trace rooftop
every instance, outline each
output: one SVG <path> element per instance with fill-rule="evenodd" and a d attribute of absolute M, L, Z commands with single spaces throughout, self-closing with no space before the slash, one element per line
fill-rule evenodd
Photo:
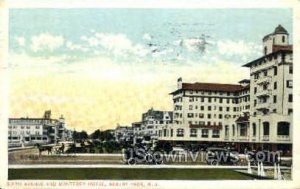
<path fill-rule="evenodd" d="M 276 34 L 288 34 L 287 30 L 282 26 L 279 24 L 275 29 L 273 33 L 267 34 L 269 35 L 264 36 L 263 41 L 265 41 L 268 37 L 273 35 Z"/>
<path fill-rule="evenodd" d="M 238 92 L 243 90 L 249 88 L 248 86 L 243 87 L 245 86 L 234 84 L 228 84 L 210 83 L 201 83 L 198 82 L 194 83 L 182 83 L 182 88 L 175 91 L 170 94 L 173 94 L 180 90 L 186 90 L 203 91 L 207 91 L 224 92 Z"/>
<path fill-rule="evenodd" d="M 252 64 L 262 60 L 265 58 L 270 57 L 278 53 L 287 52 L 292 53 L 293 51 L 293 45 L 282 46 L 278 45 L 273 45 L 273 52 L 269 54 L 263 56 L 259 58 L 247 63 L 248 64 L 243 65 L 243 67 L 250 67 Z"/>

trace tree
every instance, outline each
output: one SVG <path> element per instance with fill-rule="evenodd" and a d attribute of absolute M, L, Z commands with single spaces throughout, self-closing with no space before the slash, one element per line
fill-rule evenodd
<path fill-rule="evenodd" d="M 114 139 L 113 135 L 108 131 L 101 131 L 98 129 L 94 131 L 90 136 L 90 138 L 94 139 L 98 139 L 102 141 L 109 141 Z"/>
<path fill-rule="evenodd" d="M 88 137 L 88 135 L 86 131 L 82 130 L 81 132 L 74 131 L 73 134 L 73 139 L 76 140 L 86 140 Z"/>

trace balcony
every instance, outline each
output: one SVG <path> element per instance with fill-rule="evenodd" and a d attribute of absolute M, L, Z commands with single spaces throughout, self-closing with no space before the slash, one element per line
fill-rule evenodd
<path fill-rule="evenodd" d="M 277 141 L 291 141 L 291 139 L 289 135 L 278 135 L 277 137 Z"/>
<path fill-rule="evenodd" d="M 271 90 L 267 89 L 267 90 L 258 91 L 255 95 L 259 98 L 265 97 L 269 97 L 271 94 Z"/>
<path fill-rule="evenodd" d="M 265 76 L 267 77 L 263 77 L 256 80 L 256 83 L 259 85 L 269 84 L 271 81 L 271 77 Z"/>
<path fill-rule="evenodd" d="M 269 135 L 264 135 L 262 139 L 264 141 L 269 141 Z"/>
<path fill-rule="evenodd" d="M 268 103 L 257 103 L 259 104 L 255 104 L 257 105 L 255 106 L 257 110 L 263 110 L 270 109 L 270 104 Z"/>

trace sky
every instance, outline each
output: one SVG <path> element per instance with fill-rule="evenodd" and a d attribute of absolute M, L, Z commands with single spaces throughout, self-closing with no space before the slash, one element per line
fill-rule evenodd
<path fill-rule="evenodd" d="M 288 9 L 10 9 L 9 16 L 9 68 L 10 72 L 9 109 L 9 117 L 41 117 L 45 110 L 51 110 L 53 119 L 63 115 L 70 129 L 83 130 L 91 132 L 97 129 L 103 130 L 113 128 L 119 125 L 129 125 L 133 122 L 141 121 L 141 114 L 152 107 L 158 110 L 172 110 L 172 97 L 168 94 L 175 90 L 177 78 L 182 77 L 184 82 L 201 82 L 234 83 L 249 77 L 249 69 L 241 66 L 252 60 L 262 56 L 262 37 L 272 32 L 279 23 L 290 33 L 290 42 L 292 42 L 292 11 Z"/>

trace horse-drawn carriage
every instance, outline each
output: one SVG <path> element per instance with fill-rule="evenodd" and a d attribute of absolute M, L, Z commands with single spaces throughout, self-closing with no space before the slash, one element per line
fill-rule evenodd
<path fill-rule="evenodd" d="M 41 153 L 45 151 L 49 152 L 46 154 L 50 155 L 51 153 L 51 156 L 53 151 L 56 154 L 60 154 L 64 153 L 65 146 L 64 145 L 63 143 L 60 147 L 58 147 L 53 145 L 49 146 L 51 145 L 44 145 L 44 146 L 38 143 L 37 142 L 36 147 L 37 147 L 39 151 L 39 155 L 41 156 L 43 154 Z"/>

